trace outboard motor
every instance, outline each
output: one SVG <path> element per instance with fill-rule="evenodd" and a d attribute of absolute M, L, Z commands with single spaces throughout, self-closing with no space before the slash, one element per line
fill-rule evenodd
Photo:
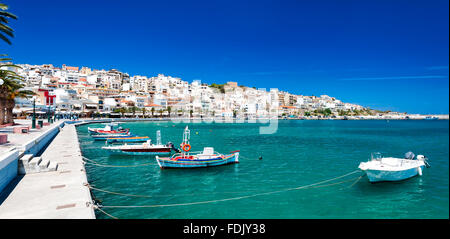
<path fill-rule="evenodd" d="M 405 159 L 410 159 L 410 160 L 414 159 L 415 155 L 413 152 L 409 151 L 410 152 L 405 153 Z"/>
<path fill-rule="evenodd" d="M 173 143 L 169 142 L 168 143 L 167 145 L 173 150 L 178 153 L 182 152 L 177 148 L 175 147 Z"/>
<path fill-rule="evenodd" d="M 426 167 L 429 168 L 430 166 L 428 162 L 427 163 L 427 158 L 423 155 L 418 155 L 417 158 L 417 160 L 422 161 L 423 161 Z"/>

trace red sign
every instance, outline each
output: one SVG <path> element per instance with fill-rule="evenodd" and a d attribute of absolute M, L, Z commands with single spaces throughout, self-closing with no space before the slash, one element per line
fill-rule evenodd
<path fill-rule="evenodd" d="M 44 92 L 44 96 L 46 99 L 46 105 L 53 105 L 53 98 L 57 97 L 55 96 L 57 95 L 49 95 L 49 92 L 47 91 Z"/>

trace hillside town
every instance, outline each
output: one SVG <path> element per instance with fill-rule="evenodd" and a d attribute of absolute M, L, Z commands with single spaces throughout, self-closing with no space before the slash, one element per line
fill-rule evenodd
<path fill-rule="evenodd" d="M 68 66 L 64 64 L 59 68 L 50 64 L 39 65 L 19 64 L 20 67 L 8 68 L 22 77 L 25 84 L 25 89 L 33 91 L 35 96 L 27 98 L 16 98 L 13 113 L 17 118 L 30 116 L 33 112 L 33 106 L 35 114 L 46 115 L 50 112 L 54 115 L 75 115 L 79 117 L 190 117 L 201 118 L 205 117 L 244 118 L 266 118 L 271 117 L 294 118 L 336 118 L 340 119 L 355 118 L 385 118 L 402 119 L 408 116 L 404 113 L 374 110 L 358 105 L 344 102 L 328 95 L 312 96 L 296 95 L 275 89 L 259 89 L 240 85 L 236 82 L 229 82 L 219 85 L 214 83 L 210 85 L 196 80 L 190 83 L 179 78 L 160 74 L 151 77 L 138 75 L 132 76 L 114 69 L 108 70 L 99 70 L 86 67 Z"/>

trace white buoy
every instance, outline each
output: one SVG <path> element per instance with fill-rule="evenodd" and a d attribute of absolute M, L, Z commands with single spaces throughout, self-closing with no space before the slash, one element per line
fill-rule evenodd
<path fill-rule="evenodd" d="M 421 167 L 418 167 L 418 170 L 417 168 L 419 176 L 422 176 L 422 171 Z"/>

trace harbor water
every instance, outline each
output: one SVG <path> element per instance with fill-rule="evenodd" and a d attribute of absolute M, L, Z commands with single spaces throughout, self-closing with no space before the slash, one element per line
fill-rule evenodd
<path fill-rule="evenodd" d="M 160 129 L 163 143 L 170 141 L 177 145 L 181 143 L 184 128 L 188 125 L 191 132 L 192 151 L 199 151 L 206 147 L 211 147 L 223 154 L 240 149 L 240 163 L 216 167 L 192 169 L 160 169 L 153 156 L 109 156 L 101 147 L 105 145 L 105 141 L 94 141 L 87 132 L 87 127 L 102 127 L 101 124 L 82 125 L 77 128 L 83 156 L 101 165 L 85 164 L 89 182 L 93 187 L 106 191 L 92 190 L 93 196 L 105 206 L 102 210 L 117 218 L 151 219 L 156 218 L 194 219 L 198 218 L 255 219 L 288 218 L 311 219 L 371 218 L 396 219 L 448 218 L 449 212 L 449 121 L 403 120 L 363 120 L 355 121 L 325 120 L 279 120 L 276 134 L 260 134 L 260 127 L 268 124 L 252 123 L 187 123 L 161 122 L 132 122 L 120 124 L 138 136 L 149 136 L 156 143 L 156 131 Z M 371 152 L 381 152 L 384 156 L 401 157 L 408 151 L 427 156 L 431 167 L 424 170 L 423 175 L 399 182 L 381 183 L 372 184 L 359 172 L 312 187 L 302 187 L 343 175 L 357 170 L 360 162 L 368 160 Z M 111 218 L 97 210 L 96 218 Z M 104 167 L 104 165 L 121 167 Z"/>

